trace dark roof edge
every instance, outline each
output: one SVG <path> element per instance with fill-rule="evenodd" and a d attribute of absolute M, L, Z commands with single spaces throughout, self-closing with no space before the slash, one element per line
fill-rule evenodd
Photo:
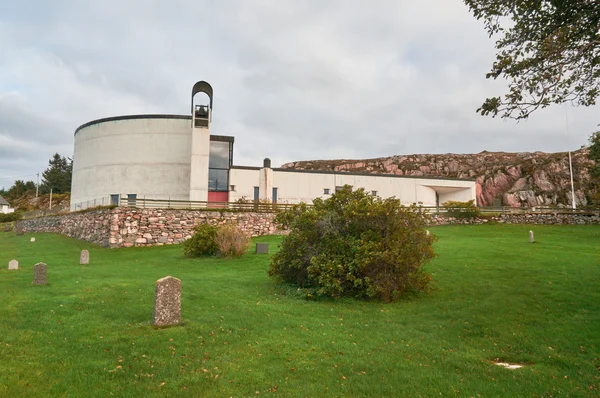
<path fill-rule="evenodd" d="M 232 136 L 214 135 L 210 135 L 210 140 L 213 141 L 233 142 L 235 141 L 235 138 Z"/>
<path fill-rule="evenodd" d="M 229 168 L 232 169 L 249 170 L 261 170 L 261 167 L 246 166 L 242 166 L 234 165 Z"/>
<path fill-rule="evenodd" d="M 75 131 L 74 135 L 82 129 L 93 125 L 102 123 L 107 122 L 123 120 L 142 119 L 176 119 L 191 120 L 191 115 L 160 114 L 141 114 L 137 115 L 127 115 L 111 117 L 104 118 L 90 121 L 78 127 Z"/>
<path fill-rule="evenodd" d="M 443 180 L 456 181 L 471 181 L 475 182 L 477 179 L 465 179 L 446 177 L 422 176 L 412 176 L 389 174 L 364 173 L 356 172 L 348 172 L 320 170 L 300 170 L 284 168 L 273 168 L 274 171 L 287 172 L 307 173 L 322 174 L 327 174 L 365 176 L 402 178 L 417 179 Z"/>

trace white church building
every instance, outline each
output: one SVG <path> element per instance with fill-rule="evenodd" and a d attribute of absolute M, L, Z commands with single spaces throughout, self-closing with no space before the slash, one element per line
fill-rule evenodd
<path fill-rule="evenodd" d="M 73 171 L 71 195 L 71 212 L 99 205 L 118 204 L 123 197 L 134 203 L 136 199 L 178 200 L 205 203 L 215 205 L 234 202 L 242 199 L 275 203 L 289 203 L 310 202 L 317 197 L 325 199 L 346 184 L 384 198 L 397 196 L 403 204 L 421 203 L 425 206 L 436 206 L 448 201 L 467 201 L 476 199 L 476 185 L 474 180 L 401 176 L 394 175 L 300 170 L 273 168 L 269 159 L 264 160 L 262 166 L 237 166 L 233 164 L 233 152 L 234 136 L 212 135 L 210 131 L 213 107 L 213 89 L 207 82 L 201 81 L 193 85 L 191 115 L 175 115 L 157 114 L 116 116 L 88 122 L 76 129 L 74 137 Z M 207 104 L 193 104 L 197 93 L 205 93 L 209 100 Z"/>

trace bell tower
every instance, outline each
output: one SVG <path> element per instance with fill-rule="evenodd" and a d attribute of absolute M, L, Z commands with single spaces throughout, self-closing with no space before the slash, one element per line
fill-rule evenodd
<path fill-rule="evenodd" d="M 210 141 L 210 122 L 212 118 L 213 100 L 213 90 L 210 84 L 204 81 L 199 81 L 192 87 L 191 104 L 192 120 L 191 127 L 192 131 L 191 150 L 191 159 L 189 201 L 208 201 L 209 167 Z M 208 96 L 209 104 L 194 104 L 194 96 L 199 93 L 204 93 Z"/>

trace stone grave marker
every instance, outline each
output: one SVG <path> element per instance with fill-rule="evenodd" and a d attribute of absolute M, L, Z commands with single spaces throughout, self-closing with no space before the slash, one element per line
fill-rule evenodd
<path fill-rule="evenodd" d="M 534 232 L 530 230 L 529 233 L 529 241 L 530 243 L 534 243 L 535 242 L 534 237 Z"/>
<path fill-rule="evenodd" d="M 35 236 L 34 238 L 33 236 L 30 240 L 30 242 L 35 242 L 36 240 Z"/>
<path fill-rule="evenodd" d="M 10 232 L 12 230 L 12 226 L 10 225 L 5 225 L 4 228 L 4 232 Z"/>
<path fill-rule="evenodd" d="M 256 248 L 255 253 L 258 254 L 268 254 L 269 248 L 269 247 L 268 243 L 256 243 Z"/>
<path fill-rule="evenodd" d="M 8 270 L 18 270 L 19 263 L 17 262 L 19 261 L 12 259 L 14 260 L 9 261 L 8 266 Z"/>
<path fill-rule="evenodd" d="M 89 256 L 89 251 L 87 250 L 82 250 L 80 254 L 80 263 L 81 265 L 85 265 L 89 264 L 90 259 Z"/>
<path fill-rule="evenodd" d="M 16 234 L 17 236 L 21 236 L 24 235 L 22 223 L 20 221 L 16 223 L 16 228 L 15 226 Z"/>
<path fill-rule="evenodd" d="M 34 276 L 32 284 L 37 285 L 46 285 L 47 283 L 47 264 L 41 262 L 34 265 Z"/>
<path fill-rule="evenodd" d="M 156 281 L 155 296 L 153 314 L 153 325 L 158 326 L 165 326 L 179 324 L 181 317 L 181 287 L 182 285 L 180 280 L 171 276 L 167 276 Z"/>

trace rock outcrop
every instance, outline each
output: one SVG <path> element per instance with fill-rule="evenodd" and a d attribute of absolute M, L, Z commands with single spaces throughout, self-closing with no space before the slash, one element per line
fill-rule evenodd
<path fill-rule="evenodd" d="M 567 152 L 554 153 L 534 152 L 509 153 L 484 151 L 477 154 L 426 154 L 408 155 L 362 160 L 326 160 L 294 162 L 283 164 L 282 168 L 347 172 L 356 172 L 376 174 L 391 174 L 409 176 L 449 177 L 467 179 L 475 179 L 477 184 L 477 201 L 479 206 L 504 205 L 514 207 L 554 206 L 561 207 L 571 206 L 572 201 L 568 155 Z M 572 157 L 576 205 L 581 206 L 588 206 L 589 198 L 593 193 L 591 189 L 589 169 L 595 163 L 587 158 L 587 148 L 572 152 Z"/>

